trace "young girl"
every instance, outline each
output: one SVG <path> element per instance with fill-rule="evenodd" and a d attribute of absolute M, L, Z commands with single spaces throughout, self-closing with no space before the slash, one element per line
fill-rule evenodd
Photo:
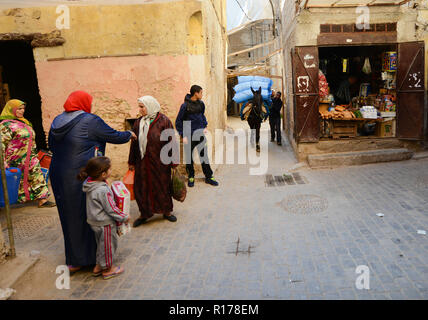
<path fill-rule="evenodd" d="M 129 222 L 129 215 L 125 214 L 116 206 L 111 189 L 106 182 L 111 173 L 111 163 L 109 158 L 105 157 L 94 157 L 88 161 L 86 167 L 82 169 L 78 177 L 83 182 L 83 190 L 86 194 L 87 222 L 91 227 L 95 234 L 97 246 L 96 261 L 97 263 L 93 271 L 93 276 L 98 276 L 102 274 L 104 279 L 109 279 L 118 275 L 124 272 L 124 268 L 113 265 L 113 259 L 118 243 L 117 229 L 116 222 Z"/>

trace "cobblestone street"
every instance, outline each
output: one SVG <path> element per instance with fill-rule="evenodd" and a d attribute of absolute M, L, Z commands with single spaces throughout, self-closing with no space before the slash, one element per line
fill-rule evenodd
<path fill-rule="evenodd" d="M 56 219 L 30 239 L 17 241 L 18 251 L 41 250 L 41 259 L 34 272 L 20 281 L 14 299 L 301 299 L 428 299 L 428 238 L 416 230 L 428 230 L 428 160 L 410 161 L 321 170 L 300 169 L 298 173 L 269 184 L 265 176 L 249 176 L 247 165 L 223 165 L 215 172 L 221 187 L 214 188 L 198 180 L 184 203 L 174 202 L 178 223 L 170 223 L 159 216 L 152 221 L 135 229 L 121 240 L 116 261 L 125 267 L 125 275 L 106 281 L 92 276 L 89 269 L 71 276 L 71 290 L 59 290 L 55 288 L 55 267 L 64 263 L 62 235 L 56 209 L 45 209 L 46 214 Z M 269 143 L 269 175 L 281 176 L 296 163 L 289 147 Z M 370 290 L 357 290 L 355 283 L 357 278 L 356 269 L 358 265 L 368 265 L 370 272 Z M 134 220 L 139 214 L 134 200 L 131 208 Z M 375 213 L 383 213 L 385 217 L 378 217 Z"/>

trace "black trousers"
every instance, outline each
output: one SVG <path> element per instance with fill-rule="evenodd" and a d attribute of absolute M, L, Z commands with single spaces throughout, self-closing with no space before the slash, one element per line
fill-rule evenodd
<path fill-rule="evenodd" d="M 279 117 L 269 117 L 269 121 L 271 134 L 271 140 L 275 140 L 275 136 L 276 136 L 277 142 L 281 142 L 281 118 Z"/>
<path fill-rule="evenodd" d="M 194 178 L 195 173 L 194 168 L 193 152 L 196 147 L 197 147 L 197 151 L 199 155 L 203 172 L 206 178 L 210 178 L 213 176 L 213 172 L 210 166 L 208 157 L 207 156 L 205 160 L 205 153 L 206 139 L 203 135 L 199 141 L 190 141 L 190 139 L 188 139 L 189 143 L 191 143 L 191 162 L 186 164 L 186 168 L 188 175 L 189 178 Z"/>

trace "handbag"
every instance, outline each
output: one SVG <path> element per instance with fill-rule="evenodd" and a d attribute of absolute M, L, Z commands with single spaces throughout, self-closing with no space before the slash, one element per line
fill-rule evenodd
<path fill-rule="evenodd" d="M 134 187 L 134 171 L 128 170 L 124 176 L 123 178 L 123 182 L 127 189 L 129 190 L 130 194 L 130 201 L 135 200 L 133 185 Z"/>
<path fill-rule="evenodd" d="M 37 157 L 39 160 L 40 166 L 43 168 L 49 169 L 52 157 L 52 153 L 48 151 L 42 150 L 40 150 L 37 155 Z"/>
<path fill-rule="evenodd" d="M 172 198 L 178 201 L 183 202 L 185 199 L 187 194 L 187 190 L 184 176 L 180 174 L 176 168 L 172 168 L 172 175 L 171 179 L 172 185 Z"/>

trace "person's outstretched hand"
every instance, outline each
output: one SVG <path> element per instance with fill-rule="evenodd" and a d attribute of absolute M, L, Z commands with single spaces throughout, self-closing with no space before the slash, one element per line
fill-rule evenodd
<path fill-rule="evenodd" d="M 132 131 L 130 131 L 131 133 L 131 139 L 133 140 L 137 140 L 137 138 L 136 134 Z"/>

